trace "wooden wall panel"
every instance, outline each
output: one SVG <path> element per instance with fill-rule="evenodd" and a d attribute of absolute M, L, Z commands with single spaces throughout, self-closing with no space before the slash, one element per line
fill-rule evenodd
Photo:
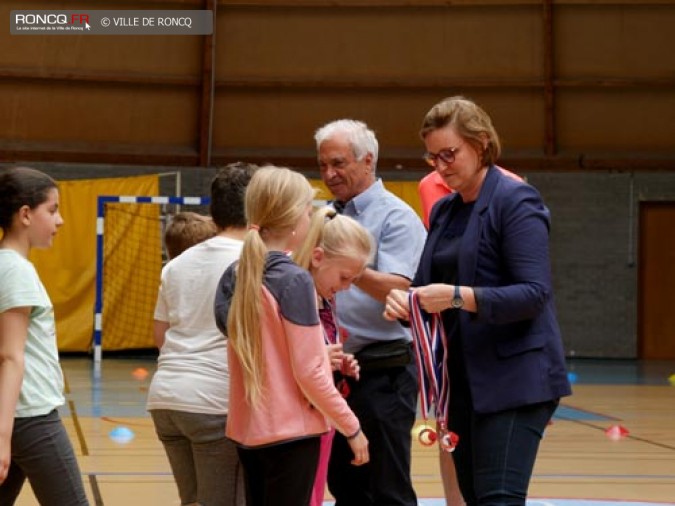
<path fill-rule="evenodd" d="M 675 24 L 675 9 L 673 5 L 645 5 L 635 1 L 633 5 L 569 5 L 557 7 L 555 11 L 556 57 L 556 74 L 559 79 L 617 79 L 639 81 L 664 78 L 672 80 L 675 76 L 675 51 L 673 51 L 672 28 Z"/>
<path fill-rule="evenodd" d="M 524 79 L 541 77 L 542 55 L 538 46 L 542 36 L 539 8 L 517 6 L 490 10 L 488 17 L 482 8 L 395 8 L 381 9 L 347 8 L 322 9 L 270 7 L 264 9 L 244 8 L 221 8 L 218 17 L 219 27 L 223 27 L 218 38 L 218 56 L 223 65 L 218 66 L 217 79 L 245 77 L 263 79 L 296 81 L 303 79 L 331 82 L 362 82 L 390 80 L 392 85 L 410 83 L 419 78 L 417 85 L 461 78 L 479 78 Z"/>
<path fill-rule="evenodd" d="M 675 23 L 675 0 L 379 0 L 121 0 L 117 2 L 92 0 L 89 9 L 190 9 L 211 7 L 217 14 L 213 72 L 208 38 L 185 36 L 11 36 L 8 31 L 0 32 L 0 119 L 0 156 L 0 160 L 95 161 L 107 150 L 106 163 L 209 165 L 226 163 L 246 153 L 281 156 L 280 162 L 305 167 L 314 166 L 311 133 L 321 124 L 338 117 L 356 117 L 368 122 L 381 136 L 383 164 L 420 170 L 417 127 L 428 108 L 446 95 L 463 94 L 477 101 L 489 111 L 505 144 L 503 162 L 529 170 L 675 170 L 675 57 L 669 35 Z M 31 1 L 31 9 L 70 8 L 64 2 Z M 0 15 L 9 18 L 11 7 L 3 2 Z M 43 145 L 33 159 L 30 143 Z M 211 102 L 211 79 L 216 93 Z M 580 160 L 597 160 L 585 166 Z"/>
<path fill-rule="evenodd" d="M 12 38 L 6 41 L 4 33 L 0 38 L 0 47 L 11 47 L 12 51 L 4 52 L 0 57 L 2 67 L 30 69 L 48 69 L 68 71 L 71 75 L 105 73 L 109 74 L 122 73 L 145 75 L 191 76 L 195 78 L 199 78 L 201 41 L 199 37 L 157 36 L 94 36 L 72 35 L 50 36 L 7 36 Z"/>
<path fill-rule="evenodd" d="M 3 112 L 0 124 L 0 136 L 6 140 L 61 143 L 66 142 L 97 142 L 145 145 L 193 145 L 198 118 L 195 113 L 199 96 L 196 90 L 184 90 L 169 88 L 154 89 L 143 87 L 57 83 L 52 84 L 28 82 L 0 84 L 0 108 Z"/>
<path fill-rule="evenodd" d="M 374 129 L 378 137 L 384 167 L 395 159 L 398 165 L 401 159 L 409 159 L 412 165 L 403 168 L 427 169 L 420 157 L 423 150 L 418 135 L 418 130 L 424 115 L 433 103 L 460 90 L 448 89 L 446 94 L 435 91 L 410 92 L 402 90 L 368 91 L 351 90 L 322 92 L 318 91 L 281 90 L 264 93 L 240 91 L 218 93 L 216 99 L 214 144 L 217 152 L 256 150 L 276 155 L 292 154 L 308 157 L 310 165 L 314 164 L 315 153 L 313 134 L 318 127 L 331 120 L 347 117 L 364 120 Z M 481 90 L 470 95 L 490 110 L 496 127 L 513 152 L 532 150 L 542 145 L 543 117 L 541 99 L 530 92 L 501 92 Z"/>
<path fill-rule="evenodd" d="M 635 89 L 563 90 L 558 92 L 558 138 L 560 151 L 575 152 L 581 154 L 591 152 L 611 152 L 625 156 L 631 152 L 641 151 L 644 158 L 672 153 L 675 149 L 675 90 L 663 88 L 648 91 Z"/>

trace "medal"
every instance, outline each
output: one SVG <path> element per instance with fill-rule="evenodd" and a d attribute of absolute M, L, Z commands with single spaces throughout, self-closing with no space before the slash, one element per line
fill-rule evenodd
<path fill-rule="evenodd" d="M 441 428 L 441 436 L 439 442 L 440 447 L 446 452 L 450 453 L 454 452 L 457 445 L 459 441 L 459 436 L 455 433 L 447 430 L 442 423 Z"/>
<path fill-rule="evenodd" d="M 414 428 L 413 431 L 413 435 L 419 442 L 423 446 L 429 447 L 434 445 L 437 441 L 442 450 L 451 453 L 454 451 L 459 441 L 459 436 L 453 432 L 446 430 L 444 422 L 439 422 L 439 432 L 425 423 Z"/>
<path fill-rule="evenodd" d="M 416 427 L 413 431 L 413 436 L 417 438 L 421 445 L 426 446 L 432 446 L 437 440 L 437 432 L 430 426 L 425 424 Z"/>

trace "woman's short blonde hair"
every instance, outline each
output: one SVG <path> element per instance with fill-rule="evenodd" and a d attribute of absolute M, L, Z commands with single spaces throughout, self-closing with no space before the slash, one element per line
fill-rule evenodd
<path fill-rule="evenodd" d="M 467 141 L 481 156 L 483 165 L 494 165 L 501 154 L 501 147 L 499 137 L 488 114 L 474 102 L 461 96 L 453 96 L 442 100 L 431 108 L 425 116 L 419 134 L 423 141 L 429 133 L 447 126 L 451 126 L 456 130 L 457 134 Z"/>

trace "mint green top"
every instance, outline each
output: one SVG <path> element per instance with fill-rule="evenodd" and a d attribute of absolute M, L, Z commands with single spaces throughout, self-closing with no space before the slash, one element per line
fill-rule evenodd
<path fill-rule="evenodd" d="M 25 361 L 24 376 L 15 416 L 20 418 L 44 415 L 66 402 L 63 395 L 63 376 L 59 363 L 55 327 L 54 310 L 50 299 L 32 263 L 12 249 L 0 249 L 0 313 L 16 307 L 32 306 L 25 350 Z M 2 340 L 11 336 L 0 336 Z"/>

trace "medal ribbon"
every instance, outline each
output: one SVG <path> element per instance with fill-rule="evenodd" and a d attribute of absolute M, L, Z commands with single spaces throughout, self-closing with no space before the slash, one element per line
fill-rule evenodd
<path fill-rule="evenodd" d="M 339 343 L 340 341 L 337 316 L 333 304 L 329 301 L 325 299 L 322 299 L 323 305 L 319 310 L 319 315 L 324 335 L 324 340 L 326 345 L 335 344 Z"/>
<path fill-rule="evenodd" d="M 337 344 L 344 341 L 342 330 L 339 325 L 335 309 L 334 301 L 329 301 L 322 298 L 323 307 L 319 309 L 320 322 L 324 333 L 324 340 L 326 345 Z M 345 377 L 338 375 L 336 386 L 344 398 L 349 397 L 350 389 Z"/>
<path fill-rule="evenodd" d="M 426 420 L 433 404 L 435 404 L 435 417 L 441 426 L 445 427 L 447 415 L 447 405 L 449 397 L 449 381 L 447 372 L 448 344 L 441 317 L 439 313 L 429 314 L 420 307 L 416 293 L 412 290 L 409 294 L 410 321 L 419 379 L 418 379 L 421 403 L 422 417 Z"/>

